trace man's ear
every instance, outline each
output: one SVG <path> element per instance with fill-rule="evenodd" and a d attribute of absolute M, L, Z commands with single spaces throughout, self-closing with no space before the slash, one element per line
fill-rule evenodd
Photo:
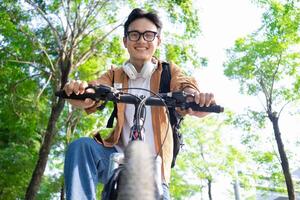
<path fill-rule="evenodd" d="M 161 43 L 161 36 L 158 36 L 160 37 L 156 37 L 158 38 L 157 43 L 158 41 L 157 45 L 158 47 Z"/>
<path fill-rule="evenodd" d="M 125 48 L 127 48 L 127 37 L 123 37 L 123 43 Z"/>

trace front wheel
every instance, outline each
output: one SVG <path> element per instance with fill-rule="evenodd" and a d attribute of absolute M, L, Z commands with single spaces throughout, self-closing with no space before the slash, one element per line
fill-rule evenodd
<path fill-rule="evenodd" d="M 118 196 L 118 200 L 141 200 L 139 199 L 148 200 L 155 200 L 156 191 L 155 182 L 155 167 L 154 163 L 153 158 L 148 147 L 144 142 L 140 141 L 132 141 L 128 146 L 125 151 L 125 157 L 124 170 L 121 172 L 120 179 Z"/>

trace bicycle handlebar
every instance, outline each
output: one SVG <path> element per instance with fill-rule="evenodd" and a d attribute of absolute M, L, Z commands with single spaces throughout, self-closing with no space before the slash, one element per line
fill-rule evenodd
<path fill-rule="evenodd" d="M 90 98 L 96 101 L 101 101 L 99 100 L 108 101 L 112 101 L 117 103 L 136 104 L 140 103 L 141 99 L 133 95 L 128 94 L 116 89 L 115 88 L 103 85 L 97 86 L 90 86 L 85 89 L 91 88 L 95 90 L 95 93 L 86 93 L 78 95 L 72 93 L 69 97 L 63 89 L 55 93 L 55 95 L 62 98 L 69 99 L 83 100 L 87 98 Z M 224 108 L 218 105 L 212 105 L 207 107 L 198 105 L 194 102 L 187 102 L 187 97 L 191 95 L 189 95 L 183 91 L 178 92 L 160 93 L 156 96 L 147 97 L 145 104 L 151 106 L 163 106 L 167 105 L 169 107 L 178 107 L 182 109 L 186 109 L 190 108 L 195 111 L 208 112 L 212 112 L 217 113 L 224 112 Z"/>

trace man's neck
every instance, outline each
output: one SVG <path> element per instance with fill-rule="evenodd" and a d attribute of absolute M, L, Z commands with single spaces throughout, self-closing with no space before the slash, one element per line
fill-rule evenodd
<path fill-rule="evenodd" d="M 135 67 L 138 73 L 140 73 L 142 68 L 143 68 L 143 66 L 146 61 L 147 60 L 138 60 L 130 59 L 130 63 Z"/>

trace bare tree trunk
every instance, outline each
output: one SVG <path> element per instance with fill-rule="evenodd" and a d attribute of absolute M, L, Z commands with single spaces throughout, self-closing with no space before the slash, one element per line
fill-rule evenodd
<path fill-rule="evenodd" d="M 208 179 L 208 192 L 209 200 L 212 200 L 212 190 L 211 192 L 212 188 L 212 180 Z"/>
<path fill-rule="evenodd" d="M 41 180 L 45 170 L 53 139 L 54 136 L 56 132 L 55 127 L 59 117 L 62 111 L 64 106 L 65 100 L 61 98 L 59 98 L 56 103 L 53 103 L 53 104 L 47 128 L 43 142 L 41 148 L 40 147 L 39 157 L 35 168 L 30 182 L 26 192 L 25 199 L 26 200 L 34 200 L 40 186 Z M 71 59 L 68 57 L 63 57 L 63 52 L 61 51 L 59 64 L 61 72 L 61 87 L 62 89 L 68 79 L 68 77 L 71 67 Z M 53 98 L 52 102 L 56 102 L 56 98 Z"/>
<path fill-rule="evenodd" d="M 240 199 L 240 194 L 239 190 L 240 186 L 239 180 L 238 171 L 236 163 L 234 163 L 234 178 L 233 182 L 234 192 L 235 200 L 240 200 L 241 198 Z"/>
<path fill-rule="evenodd" d="M 66 101 L 60 98 L 57 102 L 53 104 L 50 117 L 47 128 L 45 136 L 41 147 L 39 153 L 39 157 L 35 168 L 29 185 L 26 192 L 25 199 L 26 200 L 34 200 L 35 198 L 40 185 L 43 174 L 44 173 L 50 151 L 51 146 L 53 138 L 55 134 L 55 126 L 60 114 L 61 113 L 64 106 L 64 102 Z"/>
<path fill-rule="evenodd" d="M 276 141 L 281 161 L 281 164 L 283 172 L 285 179 L 287 189 L 288 193 L 289 200 L 295 200 L 295 194 L 294 187 L 291 175 L 289 168 L 289 164 L 284 147 L 284 145 L 282 141 L 281 135 L 278 122 L 278 118 L 276 115 L 276 113 L 269 113 L 269 117 L 272 123 Z"/>
<path fill-rule="evenodd" d="M 65 200 L 64 195 L 64 182 L 63 180 L 61 187 L 60 196 L 60 200 Z"/>

